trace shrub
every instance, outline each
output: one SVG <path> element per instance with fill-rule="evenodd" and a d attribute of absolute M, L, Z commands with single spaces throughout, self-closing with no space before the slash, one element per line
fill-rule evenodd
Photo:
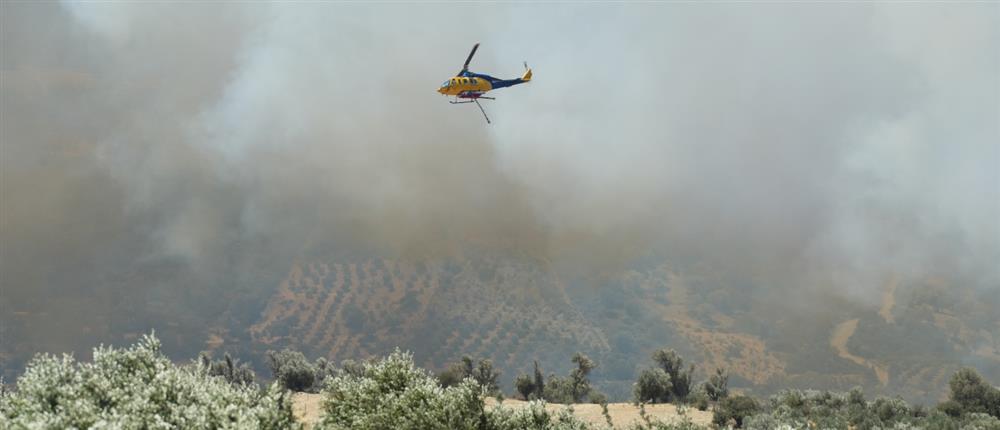
<path fill-rule="evenodd" d="M 530 400 L 535 390 L 535 385 L 532 377 L 526 374 L 522 374 L 517 377 L 514 382 L 515 388 L 524 400 Z"/>
<path fill-rule="evenodd" d="M 274 384 L 264 393 L 253 386 L 228 383 L 224 378 L 210 376 L 209 369 L 199 364 L 183 367 L 176 366 L 160 352 L 160 342 L 150 334 L 130 348 L 99 347 L 94 350 L 93 363 L 78 363 L 70 356 L 39 355 L 28 364 L 24 374 L 18 379 L 16 391 L 5 394 L 0 404 L 0 428 L 191 428 L 280 429 L 299 428 L 292 420 L 291 402 L 284 391 Z"/>
<path fill-rule="evenodd" d="M 952 417 L 960 417 L 963 413 L 963 406 L 956 401 L 952 400 L 948 400 L 937 405 L 937 410 L 948 415 Z"/>
<path fill-rule="evenodd" d="M 515 380 L 515 388 L 522 396 L 526 400 L 539 400 L 545 398 L 545 380 L 536 359 L 534 363 L 533 375 L 521 374 Z"/>
<path fill-rule="evenodd" d="M 568 377 L 562 377 L 551 374 L 549 377 L 544 389 L 543 397 L 545 401 L 553 403 L 570 404 L 575 402 L 572 391 L 572 383 Z"/>
<path fill-rule="evenodd" d="M 268 363 L 272 373 L 272 377 L 287 389 L 295 391 L 307 391 L 313 387 L 315 380 L 315 370 L 302 353 L 284 348 L 281 352 L 268 351 L 267 354 Z"/>
<path fill-rule="evenodd" d="M 705 390 L 704 384 L 703 384 L 697 388 L 690 394 L 688 399 L 688 403 L 692 405 L 699 410 L 704 411 L 708 409 L 710 402 L 709 397 Z"/>
<path fill-rule="evenodd" d="M 209 375 L 221 377 L 231 384 L 238 385 L 250 385 L 254 383 L 256 379 L 255 373 L 249 365 L 245 363 L 239 363 L 239 360 L 232 358 L 227 352 L 222 360 L 212 360 L 211 355 L 206 352 L 202 352 L 199 356 L 199 360 L 202 367 L 206 369 Z"/>
<path fill-rule="evenodd" d="M 321 390 L 327 377 L 335 373 L 334 367 L 323 358 L 319 358 L 315 363 L 310 363 L 306 357 L 300 352 L 284 348 L 281 352 L 267 351 L 267 360 L 274 379 L 287 389 L 294 391 L 316 393 Z"/>
<path fill-rule="evenodd" d="M 607 397 L 592 387 L 589 380 L 589 373 L 598 365 L 588 357 L 580 353 L 575 353 L 571 361 L 577 366 L 565 377 L 550 375 L 547 382 L 543 382 L 543 398 L 548 402 L 565 404 L 578 403 L 587 400 L 598 404 Z M 536 368 L 536 381 L 540 372 Z"/>
<path fill-rule="evenodd" d="M 545 429 L 560 430 L 585 429 L 586 425 L 567 414 L 553 415 L 544 409 L 543 403 L 533 402 L 529 407 L 514 411 L 501 406 L 491 410 L 486 410 L 484 399 L 487 392 L 470 377 L 454 386 L 442 387 L 430 373 L 414 366 L 411 355 L 397 351 L 382 360 L 366 363 L 361 373 L 357 375 L 343 373 L 329 380 L 327 387 L 323 392 L 325 415 L 321 424 L 324 428 L 365 430 L 370 429 L 481 429 L 486 430 Z"/>
<path fill-rule="evenodd" d="M 692 388 L 692 378 L 694 367 L 692 364 L 686 371 L 684 368 L 683 358 L 675 351 L 671 349 L 662 349 L 655 352 L 652 357 L 657 366 L 670 376 L 672 397 L 680 401 L 685 401 Z"/>
<path fill-rule="evenodd" d="M 497 382 L 499 378 L 500 372 L 494 368 L 492 361 L 488 359 L 480 359 L 478 363 L 468 356 L 463 356 L 459 363 L 454 363 L 437 376 L 439 383 L 444 387 L 449 387 L 458 385 L 467 378 L 471 378 L 478 384 L 483 387 L 491 394 L 497 394 L 500 390 Z"/>
<path fill-rule="evenodd" d="M 557 414 L 547 410 L 542 401 L 532 401 L 527 406 L 516 409 L 507 408 L 502 406 L 487 412 L 486 430 L 585 430 L 592 429 L 589 425 L 572 415 L 568 408 L 561 409 Z"/>
<path fill-rule="evenodd" d="M 592 404 L 606 404 L 608 400 L 607 395 L 597 390 L 592 390 L 588 393 L 586 401 Z"/>
<path fill-rule="evenodd" d="M 634 386 L 634 397 L 636 402 L 645 403 L 661 403 L 669 401 L 671 394 L 671 384 L 670 377 L 663 369 L 657 368 L 651 368 L 642 371 L 637 381 Z"/>
<path fill-rule="evenodd" d="M 991 386 L 972 368 L 963 368 L 954 374 L 949 382 L 950 394 L 950 399 L 960 405 L 962 413 L 985 413 L 1000 418 L 1000 390 Z"/>
<path fill-rule="evenodd" d="M 573 357 L 571 361 L 578 366 L 571 371 L 570 377 L 571 385 L 571 394 L 574 403 L 578 403 L 589 397 L 593 394 L 589 379 L 589 375 L 592 370 L 597 367 L 597 364 L 587 356 L 578 352 Z"/>
<path fill-rule="evenodd" d="M 716 402 L 728 396 L 728 381 L 729 377 L 725 370 L 721 368 L 717 368 L 715 374 L 711 375 L 708 380 L 703 385 L 704 391 L 710 401 L 716 401 Z"/>
<path fill-rule="evenodd" d="M 781 428 L 793 429 L 804 428 L 907 429 L 912 428 L 950 430 L 969 429 L 1000 429 L 1000 420 L 986 414 L 976 413 L 963 413 L 959 402 L 951 401 L 940 404 L 937 409 L 930 411 L 920 408 L 912 408 L 900 398 L 878 398 L 870 402 L 866 402 L 860 389 L 854 389 L 848 393 L 788 390 L 771 397 L 765 411 L 747 418 L 744 423 L 747 429 L 759 430 Z"/>
<path fill-rule="evenodd" d="M 341 367 L 339 371 L 340 374 L 346 374 L 356 376 L 361 376 L 364 371 L 364 364 L 350 359 L 346 359 L 341 362 Z M 331 377 L 332 376 L 337 373 L 331 373 Z"/>
<path fill-rule="evenodd" d="M 708 428 L 694 423 L 686 413 L 684 407 L 678 408 L 678 413 L 682 419 L 669 422 L 656 419 L 645 413 L 645 404 L 640 402 L 640 415 L 641 419 L 632 423 L 624 429 L 631 430 L 708 430 Z"/>
<path fill-rule="evenodd" d="M 537 359 L 534 362 L 533 377 L 534 375 L 534 394 L 536 398 L 544 398 L 545 386 L 544 376 L 538 364 Z"/>
<path fill-rule="evenodd" d="M 760 411 L 760 405 L 752 398 L 741 395 L 728 397 L 720 402 L 715 408 L 713 415 L 713 423 L 721 426 L 725 426 L 732 420 L 737 428 L 742 427 L 744 419 L 753 415 Z"/>

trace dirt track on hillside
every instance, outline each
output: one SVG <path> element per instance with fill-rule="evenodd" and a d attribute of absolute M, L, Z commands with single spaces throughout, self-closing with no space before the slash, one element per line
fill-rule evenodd
<path fill-rule="evenodd" d="M 883 386 L 887 385 L 889 380 L 889 372 L 886 366 L 877 364 L 862 357 L 853 354 L 848 350 L 847 345 L 848 340 L 854 333 L 860 320 L 856 318 L 844 322 L 836 326 L 830 340 L 830 344 L 837 352 L 840 357 L 850 360 L 862 366 L 872 369 Z"/>

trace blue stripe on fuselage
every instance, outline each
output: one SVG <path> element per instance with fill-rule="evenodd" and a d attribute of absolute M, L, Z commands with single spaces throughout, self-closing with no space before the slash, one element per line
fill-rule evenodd
<path fill-rule="evenodd" d="M 491 82 L 494 89 L 507 87 L 527 82 L 519 78 L 518 79 L 504 80 L 498 80 Z"/>
<path fill-rule="evenodd" d="M 508 87 L 526 82 L 520 78 L 507 80 L 499 79 L 488 75 L 475 73 L 469 71 L 465 71 L 460 74 L 460 76 L 465 77 L 473 77 L 487 80 L 491 85 L 493 89 Z"/>

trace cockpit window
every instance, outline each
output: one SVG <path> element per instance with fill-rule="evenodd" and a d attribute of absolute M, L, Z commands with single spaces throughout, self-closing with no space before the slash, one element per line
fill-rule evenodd
<path fill-rule="evenodd" d="M 450 81 L 445 81 L 441 86 L 442 88 L 450 86 L 451 81 L 449 80 Z"/>

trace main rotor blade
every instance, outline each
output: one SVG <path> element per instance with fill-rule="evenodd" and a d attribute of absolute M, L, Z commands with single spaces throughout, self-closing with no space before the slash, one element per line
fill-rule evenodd
<path fill-rule="evenodd" d="M 477 48 L 478 50 L 479 43 L 476 43 L 473 47 L 463 66 L 462 72 L 463 71 L 467 71 L 469 63 L 471 62 L 471 60 L 476 52 Z"/>

